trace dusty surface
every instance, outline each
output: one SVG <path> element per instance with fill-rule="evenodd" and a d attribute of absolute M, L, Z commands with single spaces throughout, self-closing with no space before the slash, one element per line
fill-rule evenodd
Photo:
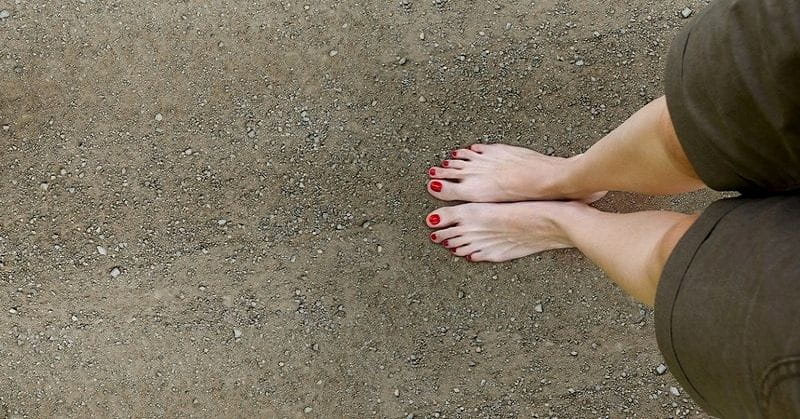
<path fill-rule="evenodd" d="M 654 338 L 652 313 L 627 298 L 576 251 L 552 252 L 501 265 L 463 263 L 428 242 L 423 216 L 439 204 L 424 193 L 425 170 L 452 148 L 477 141 L 513 143 L 564 156 L 582 151 L 648 101 L 662 94 L 662 71 L 669 42 L 685 20 L 679 11 L 702 4 L 628 0 L 623 2 L 511 1 L 290 2 L 217 0 L 194 2 L 0 0 L 0 82 L 0 414 L 12 417 L 467 417 L 678 417 L 702 415 L 669 375 L 655 372 L 662 360 Z M 703 207 L 714 195 L 702 193 L 686 197 L 651 198 L 614 193 L 598 205 L 617 212 L 656 207 L 689 211 Z"/>

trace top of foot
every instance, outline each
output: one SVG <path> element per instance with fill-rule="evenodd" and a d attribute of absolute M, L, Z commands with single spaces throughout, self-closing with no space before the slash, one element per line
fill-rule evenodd
<path fill-rule="evenodd" d="M 547 156 L 525 148 L 499 144 L 474 144 L 468 148 L 451 151 L 451 158 L 442 162 L 440 166 L 429 169 L 428 191 L 436 198 L 447 201 L 492 202 L 509 202 L 516 201 L 573 199 L 588 203 L 601 199 L 605 192 L 601 192 L 583 196 L 571 196 L 560 191 L 558 185 L 562 182 L 567 166 L 574 159 Z"/>

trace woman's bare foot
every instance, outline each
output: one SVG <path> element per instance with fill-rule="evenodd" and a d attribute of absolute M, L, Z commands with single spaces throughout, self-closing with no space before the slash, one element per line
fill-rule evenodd
<path fill-rule="evenodd" d="M 455 255 L 464 257 L 472 261 L 500 262 L 522 257 L 547 250 L 572 247 L 569 239 L 556 221 L 575 214 L 580 214 L 581 209 L 591 209 L 579 202 L 537 201 L 514 203 L 472 203 L 440 208 L 430 213 L 426 219 L 427 225 L 438 230 L 430 235 L 431 240 L 451 250 Z"/>
<path fill-rule="evenodd" d="M 547 156 L 528 149 L 500 144 L 475 144 L 466 149 L 455 150 L 451 154 L 451 159 L 442 161 L 441 166 L 430 168 L 428 174 L 431 179 L 427 185 L 429 193 L 438 199 L 448 201 L 456 200 L 474 202 L 501 202 L 562 199 L 574 199 L 589 203 L 604 197 L 605 191 L 587 194 L 574 194 L 564 189 L 564 180 L 569 166 L 578 156 L 569 159 Z"/>

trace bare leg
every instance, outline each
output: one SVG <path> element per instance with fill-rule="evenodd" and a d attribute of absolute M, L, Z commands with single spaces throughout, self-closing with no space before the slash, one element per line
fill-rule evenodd
<path fill-rule="evenodd" d="M 624 214 L 605 213 L 578 202 L 543 201 L 499 204 L 475 203 L 439 208 L 427 217 L 429 227 L 441 229 L 431 234 L 432 240 L 445 246 L 455 254 L 476 262 L 483 261 L 500 262 L 552 249 L 576 247 L 606 272 L 610 278 L 637 300 L 652 306 L 663 266 L 675 245 L 698 216 L 661 211 L 653 211 Z"/>
<path fill-rule="evenodd" d="M 595 144 L 583 154 L 566 159 L 546 156 L 531 150 L 499 144 L 476 144 L 467 149 L 455 150 L 453 158 L 443 161 L 441 166 L 429 169 L 428 192 L 438 199 L 480 202 L 499 202 L 554 199 L 579 199 L 587 202 L 602 196 L 603 191 L 616 190 L 660 195 L 687 192 L 704 187 L 685 155 L 675 133 L 667 108 L 665 97 L 660 97 L 639 110 L 621 125 Z"/>

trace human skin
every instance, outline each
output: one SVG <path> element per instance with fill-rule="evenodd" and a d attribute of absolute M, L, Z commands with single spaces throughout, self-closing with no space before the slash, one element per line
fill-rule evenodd
<path fill-rule="evenodd" d="M 438 230 L 431 234 L 431 240 L 472 261 L 500 262 L 552 249 L 576 247 L 600 267 L 624 290 L 639 301 L 652 306 L 661 273 L 670 253 L 698 216 L 665 211 L 650 211 L 627 214 L 616 214 L 599 211 L 585 204 L 600 198 L 609 190 L 613 190 L 660 195 L 688 192 L 705 187 L 694 170 L 677 139 L 664 98 L 660 97 L 642 108 L 584 153 L 570 158 L 549 157 L 520 147 L 477 144 L 465 149 L 453 150 L 451 158 L 428 170 L 428 192 L 437 199 L 467 201 L 472 203 L 440 208 L 429 214 L 426 220 L 428 226 Z"/>

